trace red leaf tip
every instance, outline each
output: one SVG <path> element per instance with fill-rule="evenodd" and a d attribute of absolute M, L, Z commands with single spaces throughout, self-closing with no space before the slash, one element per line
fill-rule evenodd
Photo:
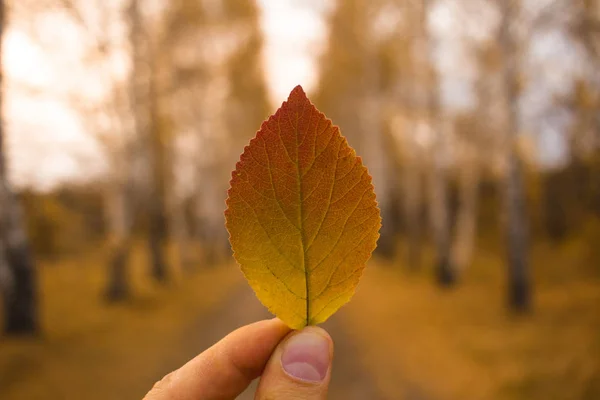
<path fill-rule="evenodd" d="M 306 98 L 307 98 L 306 94 L 303 89 L 301 85 L 297 85 L 291 92 L 288 98 L 288 101 L 295 97 Z"/>

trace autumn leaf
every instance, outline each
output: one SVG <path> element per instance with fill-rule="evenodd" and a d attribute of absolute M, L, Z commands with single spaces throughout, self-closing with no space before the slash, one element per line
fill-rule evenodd
<path fill-rule="evenodd" d="M 301 87 L 297 86 L 275 114 L 265 121 L 256 135 L 245 148 L 232 174 L 225 215 L 234 256 L 260 301 L 273 313 L 292 328 L 297 329 L 323 322 L 351 298 L 366 264 L 376 246 L 381 220 L 370 176 L 366 168 L 335 125 L 313 106 Z"/>

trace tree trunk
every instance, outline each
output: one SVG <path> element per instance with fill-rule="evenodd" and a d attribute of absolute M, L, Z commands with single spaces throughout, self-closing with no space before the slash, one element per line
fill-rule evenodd
<path fill-rule="evenodd" d="M 127 193 L 127 188 L 122 184 L 118 183 L 110 190 L 106 203 L 108 214 L 108 223 L 110 231 L 109 244 L 110 257 L 108 267 L 108 283 L 105 291 L 105 295 L 108 301 L 114 302 L 124 300 L 130 296 L 130 285 L 128 271 L 128 262 L 132 239 L 131 235 L 132 221 Z"/>
<path fill-rule="evenodd" d="M 436 252 L 436 274 L 438 282 L 441 286 L 450 286 L 454 284 L 456 279 L 456 275 L 455 270 L 451 264 L 450 253 L 450 236 L 448 208 L 445 168 L 439 164 L 439 161 L 434 160 L 434 166 L 430 169 L 429 180 L 429 193 L 430 215 Z M 440 150 L 438 146 L 434 146 L 434 158 L 440 157 L 436 154 Z"/>
<path fill-rule="evenodd" d="M 389 172 L 389 160 L 385 150 L 385 146 L 383 138 L 383 129 L 381 126 L 381 117 L 380 113 L 381 105 L 376 93 L 370 93 L 364 101 L 362 117 L 360 121 L 363 134 L 360 149 L 362 156 L 372 178 L 375 191 L 382 218 L 382 226 L 380 230 L 380 236 L 377 249 L 380 254 L 386 257 L 390 258 L 394 255 L 395 247 L 394 239 L 395 237 L 395 229 L 391 215 Z M 376 68 L 376 66 L 370 66 L 371 69 Z"/>
<path fill-rule="evenodd" d="M 403 12 L 407 17 L 408 26 L 404 35 L 406 39 L 406 55 L 407 61 L 404 66 L 404 72 L 401 76 L 402 81 L 400 96 L 402 100 L 404 109 L 408 116 L 402 128 L 405 139 L 403 144 L 404 148 L 402 174 L 404 222 L 407 245 L 407 265 L 410 270 L 415 271 L 421 267 L 422 257 L 423 225 L 424 206 L 429 203 L 424 199 L 426 161 L 423 152 L 423 143 L 419 141 L 419 130 L 423 125 L 422 119 L 426 103 L 424 98 L 423 59 L 423 51 L 419 48 L 423 43 L 421 35 L 423 31 L 419 17 L 422 10 L 415 2 L 405 2 L 403 6 Z"/>
<path fill-rule="evenodd" d="M 151 194 L 147 200 L 149 207 L 149 245 L 151 260 L 152 275 L 154 279 L 160 282 L 167 282 L 167 270 L 166 256 L 167 246 L 166 186 L 167 175 L 166 170 L 165 147 L 163 144 L 161 128 L 159 119 L 157 83 L 156 71 L 153 69 L 150 74 L 149 89 L 149 104 L 150 124 L 149 128 L 150 140 L 150 158 L 152 175 L 150 183 L 151 187 Z"/>
<path fill-rule="evenodd" d="M 506 145 L 506 159 L 505 192 L 504 200 L 508 261 L 508 300 L 510 308 L 517 312 L 523 312 L 529 310 L 531 306 L 531 288 L 528 258 L 528 231 L 526 206 L 522 167 L 517 148 L 517 136 L 519 131 L 518 120 L 518 105 L 517 50 L 510 24 L 514 19 L 514 1 L 500 1 L 502 14 L 502 21 L 500 31 L 500 43 L 502 50 L 504 64 L 503 68 Z"/>
<path fill-rule="evenodd" d="M 455 231 L 454 240 L 451 251 L 452 264 L 455 268 L 457 277 L 462 275 L 471 262 L 474 249 L 477 226 L 478 202 L 479 170 L 476 159 L 475 149 L 468 143 L 463 150 L 463 155 L 460 166 L 459 185 L 459 207 Z"/>
<path fill-rule="evenodd" d="M 192 233 L 186 218 L 186 201 L 173 199 L 170 209 L 170 232 L 177 248 L 179 267 L 182 273 L 190 272 L 193 268 L 194 260 Z"/>
<path fill-rule="evenodd" d="M 4 135 L 3 124 L 0 124 L 0 240 L 3 244 L 0 248 L 4 252 L 0 256 L 0 263 L 5 263 L 5 275 L 10 278 L 11 288 L 2 291 L 4 310 L 4 330 L 6 334 L 16 335 L 33 334 L 39 332 L 37 286 L 37 276 L 24 225 L 24 221 L 21 209 L 17 199 L 8 186 L 5 166 L 4 151 Z M 5 2 L 0 0 L 0 51 L 5 25 Z M 0 96 L 0 109 L 2 109 L 3 100 Z M 2 74 L 0 74 L 0 88 L 2 85 Z"/>
<path fill-rule="evenodd" d="M 111 247 L 111 257 L 109 263 L 109 280 L 106 291 L 106 297 L 109 302 L 116 302 L 124 300 L 130 296 L 130 285 L 128 273 L 128 265 L 130 250 L 130 242 L 125 240 L 120 240 Z"/>
<path fill-rule="evenodd" d="M 149 234 L 149 238 L 148 243 L 151 260 L 151 275 L 157 282 L 166 282 L 168 277 L 165 258 L 166 258 L 166 237 L 165 233 L 166 229 L 166 225 L 164 215 L 158 207 L 157 204 L 151 204 L 149 210 L 150 215 Z"/>
<path fill-rule="evenodd" d="M 412 270 L 416 270 L 420 268 L 421 264 L 422 238 L 422 222 L 423 189 L 422 185 L 423 177 L 421 165 L 421 161 L 415 153 L 417 149 L 411 147 L 405 156 L 405 162 L 403 168 L 403 180 L 404 214 L 407 242 L 407 261 L 408 267 Z M 411 141 L 412 147 L 416 146 Z"/>
<path fill-rule="evenodd" d="M 514 311 L 521 312 L 529 310 L 531 306 L 531 287 L 528 260 L 528 231 L 526 219 L 526 208 L 523 185 L 521 160 L 513 149 L 509 155 L 507 177 L 506 175 L 505 203 L 507 219 L 508 265 L 508 276 L 509 304 Z"/>
<path fill-rule="evenodd" d="M 430 0 L 422 0 L 419 16 L 420 27 L 417 42 L 417 48 L 423 52 L 422 58 L 421 77 L 425 94 L 424 105 L 424 112 L 429 126 L 432 131 L 433 141 L 430 173 L 428 178 L 429 186 L 429 195 L 430 215 L 436 252 L 436 274 L 438 282 L 441 286 L 452 286 L 455 281 L 455 271 L 451 264 L 450 251 L 451 242 L 450 235 L 446 169 L 444 162 L 447 140 L 447 123 L 444 119 L 440 102 L 441 90 L 433 55 L 434 44 L 427 27 L 427 22 L 430 4 Z"/>
<path fill-rule="evenodd" d="M 361 104 L 363 112 L 359 115 L 360 152 L 372 178 L 375 192 L 382 219 L 382 225 L 380 231 L 380 237 L 378 241 L 377 252 L 386 257 L 390 258 L 394 255 L 395 247 L 395 235 L 396 231 L 391 213 L 391 194 L 389 170 L 389 156 L 386 150 L 382 122 L 382 98 L 384 94 L 381 88 L 380 64 L 379 55 L 374 47 L 367 31 L 361 42 L 362 62 L 362 66 L 364 70 L 362 86 L 362 99 Z M 367 6 L 365 12 L 368 12 L 369 6 L 366 2 Z"/>
<path fill-rule="evenodd" d="M 3 167 L 0 167 L 0 224 L 0 231 L 4 245 L 4 256 L 12 282 L 10 289 L 3 291 L 4 317 L 4 333 L 13 335 L 34 334 L 39 332 L 37 286 L 37 276 L 33 260 L 23 223 L 23 215 L 17 199 L 7 186 Z"/>
<path fill-rule="evenodd" d="M 0 295 L 4 297 L 5 296 L 9 296 L 13 288 L 14 284 L 14 279 L 12 273 L 8 264 L 5 257 L 5 250 L 4 241 L 1 234 L 0 236 Z"/>
<path fill-rule="evenodd" d="M 202 182 L 202 191 L 196 197 L 195 209 L 196 213 L 197 229 L 202 242 L 202 246 L 203 252 L 202 256 L 204 265 L 211 266 L 215 265 L 223 261 L 225 257 L 229 257 L 231 250 L 229 246 L 228 235 L 222 221 L 225 188 L 223 188 L 223 180 L 219 172 L 223 170 L 223 165 L 215 164 L 208 167 L 199 169 L 199 176 L 198 180 Z"/>
<path fill-rule="evenodd" d="M 148 197 L 144 202 L 147 206 L 149 235 L 148 240 L 150 259 L 150 274 L 156 281 L 163 282 L 167 281 L 167 271 L 165 257 L 166 225 L 166 216 L 164 196 L 164 151 L 160 135 L 156 82 L 155 55 L 151 50 L 150 42 L 143 28 L 143 23 L 138 0 L 130 0 L 128 11 L 128 18 L 130 26 L 130 40 L 132 55 L 132 67 L 130 79 L 133 115 L 135 121 L 136 137 L 147 145 L 150 174 L 148 181 L 149 187 Z"/>

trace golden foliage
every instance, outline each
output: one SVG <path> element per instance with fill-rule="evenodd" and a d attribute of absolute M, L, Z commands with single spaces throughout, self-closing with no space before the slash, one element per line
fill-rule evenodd
<path fill-rule="evenodd" d="M 257 135 L 246 148 L 233 174 L 226 213 L 227 223 L 234 254 L 250 284 L 263 304 L 293 329 L 323 322 L 351 298 L 366 263 L 375 247 L 381 222 L 370 177 L 365 167 L 336 127 L 310 103 L 299 85 L 273 117 L 264 123 Z"/>

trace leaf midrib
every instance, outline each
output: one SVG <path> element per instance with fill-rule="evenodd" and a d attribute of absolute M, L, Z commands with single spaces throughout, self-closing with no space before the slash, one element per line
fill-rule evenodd
<path fill-rule="evenodd" d="M 302 181 L 302 177 L 300 169 L 299 152 L 298 129 L 298 124 L 300 116 L 297 110 L 296 113 L 296 120 L 294 128 L 295 130 L 295 145 L 296 155 L 295 160 L 297 175 L 299 210 L 299 224 L 301 243 L 301 249 L 302 259 L 301 264 L 303 267 L 305 276 L 306 304 L 306 321 L 305 325 L 308 326 L 310 321 L 310 288 L 309 271 L 305 262 L 305 232 L 303 224 L 303 200 Z M 302 111 L 304 114 L 304 108 L 307 106 L 304 106 Z"/>

